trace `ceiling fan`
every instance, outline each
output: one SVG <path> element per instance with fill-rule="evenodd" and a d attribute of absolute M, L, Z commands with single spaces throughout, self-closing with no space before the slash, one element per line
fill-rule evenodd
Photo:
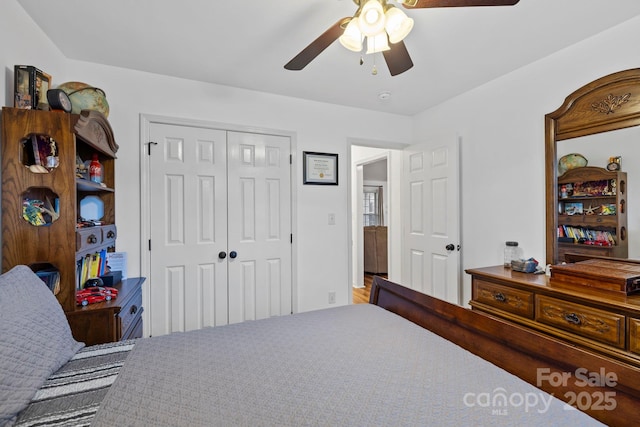
<path fill-rule="evenodd" d="M 301 70 L 338 38 L 345 48 L 358 52 L 362 52 L 366 41 L 366 54 L 382 52 L 386 63 L 392 76 L 400 74 L 410 69 L 414 65 L 403 41 L 413 26 L 413 20 L 407 16 L 389 0 L 353 0 L 358 7 L 354 16 L 340 19 L 286 64 L 284 68 L 288 70 Z M 515 5 L 520 0 L 396 0 L 407 9 L 451 7 L 499 6 L 508 6 Z"/>

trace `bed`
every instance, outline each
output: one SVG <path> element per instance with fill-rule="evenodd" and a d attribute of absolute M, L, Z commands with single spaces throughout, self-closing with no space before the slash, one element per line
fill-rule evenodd
<path fill-rule="evenodd" d="M 134 425 L 277 425 L 281 426 L 320 425 L 603 425 L 624 425 L 634 421 L 640 377 L 637 369 L 584 352 L 560 342 L 455 305 L 450 304 L 376 277 L 372 288 L 370 304 L 352 305 L 169 335 L 83 348 L 73 340 L 63 314 L 52 295 L 34 279 L 27 267 L 17 267 L 0 276 L 0 375 L 0 425 L 92 425 L 99 426 Z M 575 373 L 578 368 L 607 375 L 606 385 L 579 385 L 574 377 L 560 385 L 555 374 Z M 556 398 L 571 399 L 570 392 L 588 392 L 590 397 L 609 392 L 607 401 L 586 405 L 586 394 L 577 403 L 582 412 Z"/>

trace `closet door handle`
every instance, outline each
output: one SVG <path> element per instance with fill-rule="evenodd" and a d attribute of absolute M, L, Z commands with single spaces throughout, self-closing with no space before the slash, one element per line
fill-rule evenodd
<path fill-rule="evenodd" d="M 218 258 L 221 259 L 225 259 L 227 255 L 225 251 L 221 251 L 220 253 L 219 251 Z"/>
<path fill-rule="evenodd" d="M 230 258 L 235 259 L 237 256 L 238 255 L 236 251 L 231 251 L 229 254 Z"/>

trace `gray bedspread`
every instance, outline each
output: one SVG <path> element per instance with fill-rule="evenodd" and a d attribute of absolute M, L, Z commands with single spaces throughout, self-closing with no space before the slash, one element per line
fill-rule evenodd
<path fill-rule="evenodd" d="M 155 425 L 182 426 L 464 426 L 602 425 L 593 419 L 482 359 L 396 315 L 372 305 L 352 305 L 342 307 L 140 340 L 133 349 L 99 409 L 92 424 L 96 426 L 132 426 Z"/>

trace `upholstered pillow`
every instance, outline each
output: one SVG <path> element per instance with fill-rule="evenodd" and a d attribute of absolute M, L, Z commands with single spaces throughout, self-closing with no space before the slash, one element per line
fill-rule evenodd
<path fill-rule="evenodd" d="M 68 322 L 58 301 L 41 279 L 25 266 L 17 266 L 0 276 L 0 425 L 12 424 L 16 416 L 30 401 L 38 389 L 50 375 L 67 362 L 84 344 L 73 339 Z"/>

